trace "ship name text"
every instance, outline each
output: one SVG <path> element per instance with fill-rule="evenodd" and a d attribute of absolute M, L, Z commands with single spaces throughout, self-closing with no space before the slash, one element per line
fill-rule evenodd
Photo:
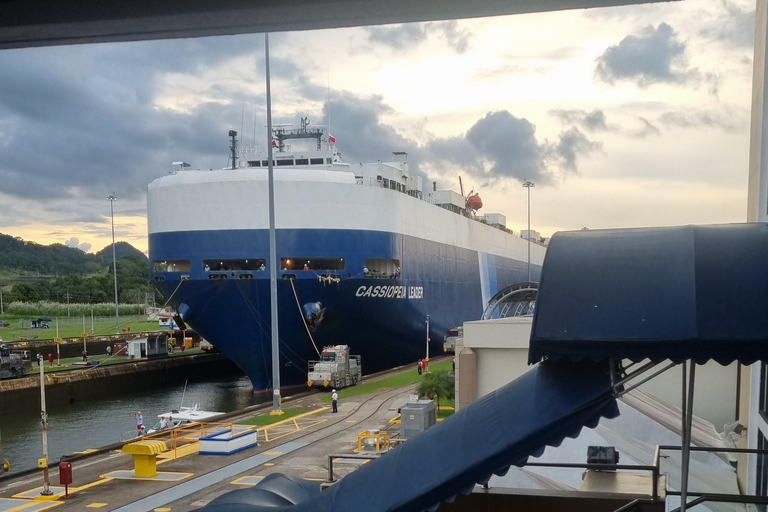
<path fill-rule="evenodd" d="M 356 297 L 375 297 L 382 298 L 413 299 L 424 299 L 424 289 L 420 286 L 401 286 L 397 285 L 369 286 L 364 286 L 359 287 L 355 293 Z"/>

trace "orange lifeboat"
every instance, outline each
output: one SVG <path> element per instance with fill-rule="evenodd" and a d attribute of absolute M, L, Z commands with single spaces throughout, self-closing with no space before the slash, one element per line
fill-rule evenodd
<path fill-rule="evenodd" d="M 483 204 L 481 198 L 476 192 L 475 194 L 471 195 L 467 198 L 467 205 L 473 210 L 478 210 L 482 208 Z"/>

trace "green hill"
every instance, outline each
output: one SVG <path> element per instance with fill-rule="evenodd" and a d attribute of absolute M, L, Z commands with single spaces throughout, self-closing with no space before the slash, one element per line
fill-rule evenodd
<path fill-rule="evenodd" d="M 113 301 L 112 246 L 108 246 L 95 254 L 87 254 L 76 248 L 67 247 L 61 244 L 42 245 L 0 233 L 0 283 L 7 303 L 13 301 L 35 301 L 46 300 L 60 302 L 96 303 Z M 148 257 L 127 242 L 116 242 L 115 247 L 117 262 L 118 294 L 120 302 L 143 302 L 145 293 L 156 293 L 148 280 L 149 268 Z"/>

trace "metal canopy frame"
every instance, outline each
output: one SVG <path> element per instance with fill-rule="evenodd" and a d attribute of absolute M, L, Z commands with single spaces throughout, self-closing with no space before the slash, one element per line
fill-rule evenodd
<path fill-rule="evenodd" d="M 629 370 L 643 361 L 635 361 L 624 367 L 621 360 L 610 360 L 611 378 L 615 398 L 619 398 L 634 389 L 667 371 L 675 366 L 680 365 L 682 370 L 681 409 L 681 443 L 682 447 L 681 486 L 680 492 L 681 504 L 677 510 L 685 512 L 689 506 L 693 506 L 702 502 L 705 496 L 700 496 L 688 504 L 688 483 L 690 459 L 695 377 L 696 362 L 692 360 L 687 360 L 680 363 L 667 361 L 662 367 L 663 362 L 650 361 L 630 372 Z M 669 493 L 676 496 L 678 493 Z"/>

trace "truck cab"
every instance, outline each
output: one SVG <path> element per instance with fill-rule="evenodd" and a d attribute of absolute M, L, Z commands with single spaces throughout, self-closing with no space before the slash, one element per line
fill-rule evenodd
<path fill-rule="evenodd" d="M 10 347 L 6 344 L 0 344 L 0 378 L 5 378 L 20 377 L 31 370 L 31 360 L 18 353 L 12 353 Z"/>
<path fill-rule="evenodd" d="M 336 345 L 324 348 L 320 355 L 320 361 L 310 361 L 308 365 L 308 372 L 307 383 L 309 387 L 318 386 L 326 388 L 340 388 L 356 385 L 361 377 L 361 363 L 360 356 L 350 354 L 349 345 Z"/>

